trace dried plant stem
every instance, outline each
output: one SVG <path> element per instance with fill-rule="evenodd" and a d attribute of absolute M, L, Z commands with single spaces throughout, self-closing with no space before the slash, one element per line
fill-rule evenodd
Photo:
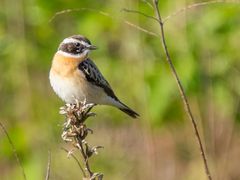
<path fill-rule="evenodd" d="M 146 4 L 152 9 L 154 9 L 151 3 L 149 2 L 147 1 L 149 0 L 142 0 L 142 2 Z"/>
<path fill-rule="evenodd" d="M 50 17 L 49 23 L 53 21 L 57 16 L 62 15 L 67 13 L 83 11 L 88 11 L 95 12 L 112 19 L 114 20 L 118 18 L 114 17 L 108 13 L 103 11 L 100 11 L 96 9 L 90 8 L 79 8 L 77 9 L 68 9 L 56 12 L 51 18 Z M 137 29 L 143 32 L 152 36 L 158 37 L 158 34 L 150 31 L 144 28 L 134 24 L 126 20 L 122 20 L 123 23 L 127 25 Z"/>
<path fill-rule="evenodd" d="M 48 154 L 48 158 L 47 171 L 46 175 L 45 180 L 49 180 L 50 176 L 50 172 L 51 158 L 51 152 L 49 149 Z"/>
<path fill-rule="evenodd" d="M 73 153 L 69 153 L 70 152 L 66 149 L 62 147 L 61 149 L 68 153 L 68 154 L 73 157 L 73 158 L 77 163 L 79 167 L 83 174 L 83 177 L 87 177 L 87 176 L 84 170 L 81 165 L 81 164 L 77 158 Z"/>
<path fill-rule="evenodd" d="M 169 53 L 166 42 L 165 37 L 164 29 L 164 25 L 161 18 L 160 11 L 158 7 L 158 0 L 153 0 L 154 8 L 156 15 L 157 19 L 159 20 L 159 24 L 161 33 L 161 41 L 166 55 L 167 61 L 170 67 L 174 77 L 177 83 L 179 91 L 181 95 L 182 100 L 187 114 L 192 123 L 193 128 L 195 132 L 196 138 L 199 145 L 200 150 L 202 157 L 204 163 L 205 169 L 206 174 L 209 180 L 213 180 L 212 179 L 208 165 L 208 163 L 204 150 L 201 139 L 196 122 L 194 118 L 186 95 L 184 89 L 182 85 L 179 77 L 176 71 Z"/>
<path fill-rule="evenodd" d="M 0 125 L 5 135 L 6 135 L 9 142 L 12 148 L 12 150 L 16 160 L 17 160 L 17 162 L 21 168 L 22 169 L 22 173 L 24 180 L 27 180 L 25 172 L 22 164 L 20 160 L 15 147 L 6 129 L 4 125 L 0 122 Z"/>
<path fill-rule="evenodd" d="M 159 37 L 159 35 L 153 32 L 148 30 L 141 27 L 126 20 L 124 20 L 124 23 L 128 25 L 141 31 L 152 36 Z"/>
<path fill-rule="evenodd" d="M 77 138 L 76 140 L 79 144 L 80 148 L 79 148 L 84 159 L 85 166 L 90 176 L 91 178 L 93 174 L 93 173 L 90 168 L 88 160 L 88 157 L 85 151 L 84 150 L 82 140 Z"/>
<path fill-rule="evenodd" d="M 223 4 L 230 3 L 228 4 L 233 3 L 240 3 L 240 1 L 235 0 L 231 1 L 219 0 L 214 0 L 210 1 L 197 3 L 192 4 L 180 9 L 177 11 L 171 14 L 162 20 L 163 24 L 164 23 L 169 20 L 169 19 L 182 13 L 188 10 L 199 7 L 208 5 L 212 4 L 225 3 Z"/>
<path fill-rule="evenodd" d="M 141 15 L 147 18 L 154 20 L 158 22 L 158 19 L 152 16 L 146 14 L 140 11 L 134 10 L 123 8 L 122 11 L 130 13 L 136 13 Z"/>
<path fill-rule="evenodd" d="M 77 99 L 75 104 L 67 104 L 63 107 L 60 108 L 60 114 L 66 115 L 65 116 L 66 120 L 64 124 L 64 127 L 62 135 L 63 140 L 67 142 L 72 142 L 72 145 L 80 151 L 83 161 L 84 167 L 83 169 L 78 159 L 74 156 L 73 155 L 73 150 L 69 151 L 62 148 L 69 153 L 68 154 L 72 155 L 77 162 L 80 168 L 83 173 L 83 180 L 102 180 L 103 176 L 103 174 L 99 173 L 95 173 L 91 170 L 89 162 L 89 158 L 92 157 L 93 154 L 97 154 L 97 149 L 102 148 L 102 146 L 96 146 L 90 147 L 87 142 L 86 138 L 89 133 L 93 133 L 92 129 L 87 128 L 85 121 L 90 117 L 95 115 L 96 114 L 90 112 L 90 111 L 94 105 L 95 104 L 87 104 L 86 101 L 80 103 Z"/>

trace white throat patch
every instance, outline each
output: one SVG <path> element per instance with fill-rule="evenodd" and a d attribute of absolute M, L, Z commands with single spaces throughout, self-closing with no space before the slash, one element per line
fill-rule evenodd
<path fill-rule="evenodd" d="M 62 55 L 66 57 L 77 58 L 83 58 L 87 56 L 89 52 L 89 50 L 85 50 L 83 53 L 79 54 L 72 54 L 65 52 L 61 50 L 58 50 L 57 53 Z"/>

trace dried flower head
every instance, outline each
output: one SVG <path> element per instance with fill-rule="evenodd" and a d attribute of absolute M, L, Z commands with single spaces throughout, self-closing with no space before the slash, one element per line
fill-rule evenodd
<path fill-rule="evenodd" d="M 82 102 L 77 100 L 75 104 L 65 104 L 65 106 L 61 107 L 59 113 L 65 116 L 65 121 L 63 125 L 63 131 L 61 136 L 64 141 L 67 142 L 71 142 L 75 149 L 76 148 L 80 150 L 82 156 L 84 161 L 83 163 L 85 167 L 85 168 L 81 168 L 82 172 L 84 169 L 87 173 L 83 172 L 83 179 L 86 180 L 94 180 L 98 179 L 99 180 L 103 179 L 103 174 L 99 173 L 95 173 L 91 171 L 88 160 L 94 154 L 98 154 L 98 149 L 104 147 L 100 146 L 96 146 L 90 147 L 87 142 L 86 138 L 89 133 L 92 134 L 93 132 L 91 129 L 86 126 L 85 121 L 90 117 L 95 115 L 94 113 L 90 112 L 91 110 L 95 105 L 96 104 L 88 104 L 87 105 L 86 100 Z M 68 157 L 74 153 L 74 152 L 73 148 L 72 150 L 68 151 Z"/>

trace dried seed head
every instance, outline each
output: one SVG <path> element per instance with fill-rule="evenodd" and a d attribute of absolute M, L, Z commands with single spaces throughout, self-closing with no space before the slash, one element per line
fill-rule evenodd
<path fill-rule="evenodd" d="M 95 116 L 95 114 L 89 111 L 96 105 L 94 104 L 87 104 L 85 98 L 82 102 L 75 99 L 75 103 L 73 104 L 65 104 L 65 106 L 61 107 L 59 111 L 59 113 L 65 116 L 65 123 L 64 121 L 63 126 L 62 139 L 66 142 L 72 142 L 73 146 L 81 151 L 81 155 L 82 155 L 85 162 L 86 163 L 88 163 L 88 158 L 89 158 L 94 154 L 98 154 L 97 150 L 100 148 L 104 148 L 102 146 L 98 146 L 90 147 L 87 142 L 86 138 L 89 133 L 93 134 L 93 131 L 86 126 L 85 122 L 89 117 L 94 116 Z M 91 172 L 91 171 L 88 164 L 86 165 L 85 163 L 86 169 L 89 173 L 89 178 L 87 179 L 102 179 L 103 175 L 99 173 L 95 173 Z M 72 150 L 68 152 L 68 157 L 73 154 L 73 150 Z"/>

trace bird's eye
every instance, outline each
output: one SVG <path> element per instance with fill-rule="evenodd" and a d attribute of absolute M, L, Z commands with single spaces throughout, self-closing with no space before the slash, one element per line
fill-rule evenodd
<path fill-rule="evenodd" d="M 76 45 L 78 48 L 81 44 L 80 43 L 76 43 Z"/>

